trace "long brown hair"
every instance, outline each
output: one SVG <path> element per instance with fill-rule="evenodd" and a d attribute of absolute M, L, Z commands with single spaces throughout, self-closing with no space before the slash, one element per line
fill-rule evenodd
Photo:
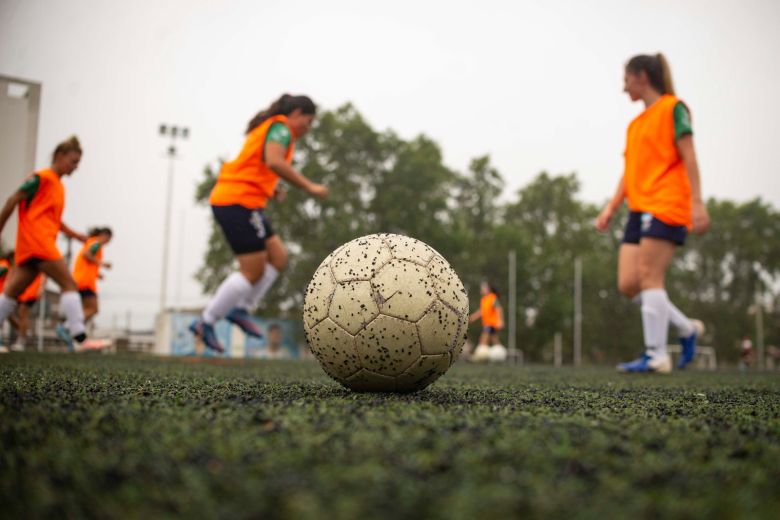
<path fill-rule="evenodd" d="M 312 100 L 307 96 L 303 95 L 296 95 L 284 94 L 275 101 L 267 108 L 257 113 L 249 122 L 245 133 L 248 134 L 269 118 L 276 115 L 289 115 L 299 108 L 303 114 L 310 115 L 316 114 L 316 106 Z"/>
<path fill-rule="evenodd" d="M 52 162 L 54 162 L 59 155 L 68 153 L 73 152 L 83 153 L 80 143 L 77 136 L 73 135 L 64 141 L 58 144 L 54 151 L 52 155 Z"/>
<path fill-rule="evenodd" d="M 626 70 L 632 74 L 637 75 L 641 72 L 645 72 L 652 87 L 661 94 L 675 94 L 670 67 L 667 58 L 661 53 L 654 55 L 638 55 L 631 58 L 626 65 Z"/>

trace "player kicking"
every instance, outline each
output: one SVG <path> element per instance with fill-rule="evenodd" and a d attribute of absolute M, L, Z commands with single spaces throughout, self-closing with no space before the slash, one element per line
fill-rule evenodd
<path fill-rule="evenodd" d="M 606 231 L 615 212 L 627 198 L 630 212 L 619 253 L 618 270 L 618 285 L 621 292 L 641 305 L 645 353 L 635 361 L 618 364 L 617 369 L 623 372 L 648 372 L 667 373 L 671 371 L 671 360 L 666 348 L 669 322 L 675 323 L 683 350 L 677 367 L 684 368 L 694 357 L 697 338 L 703 331 L 702 323 L 688 318 L 670 301 L 664 288 L 666 272 L 673 258 L 676 246 L 683 245 L 689 230 L 701 234 L 709 228 L 710 218 L 701 196 L 700 176 L 694 146 L 690 113 L 687 106 L 675 96 L 669 67 L 664 55 L 636 55 L 625 66 L 624 89 L 632 101 L 642 100 L 646 109 L 629 124 L 625 153 L 625 170 L 614 195 L 596 219 L 596 227 L 601 231 Z"/>
<path fill-rule="evenodd" d="M 329 192 L 325 186 L 312 182 L 291 166 L 295 140 L 308 132 L 316 113 L 316 106 L 308 96 L 293 96 L 285 94 L 251 120 L 246 131 L 247 137 L 243 148 L 237 158 L 224 164 L 209 199 L 214 216 L 238 261 L 239 269 L 224 280 L 206 307 L 201 317 L 190 325 L 190 330 L 209 348 L 221 353 L 225 350 L 216 337 L 213 326 L 218 320 L 225 318 L 238 326 L 249 336 L 261 337 L 261 333 L 250 319 L 250 311 L 258 304 L 287 263 L 287 251 L 281 240 L 274 232 L 263 211 L 269 199 L 279 194 L 278 185 L 280 177 L 316 197 L 325 198 Z"/>
<path fill-rule="evenodd" d="M 31 174 L 18 190 L 11 195 L 0 212 L 0 232 L 13 211 L 18 205 L 18 226 L 15 253 L 15 266 L 0 298 L 0 323 L 4 322 L 16 309 L 18 298 L 40 273 L 44 273 L 58 284 L 62 290 L 59 306 L 66 319 L 67 339 L 73 338 L 81 344 L 86 338 L 82 306 L 76 285 L 56 244 L 57 233 L 62 232 L 70 237 L 85 241 L 87 237 L 70 229 L 61 219 L 65 201 L 65 190 L 61 180 L 65 176 L 71 175 L 77 168 L 82 156 L 82 150 L 78 139 L 74 136 L 57 146 L 53 154 L 51 167 Z"/>

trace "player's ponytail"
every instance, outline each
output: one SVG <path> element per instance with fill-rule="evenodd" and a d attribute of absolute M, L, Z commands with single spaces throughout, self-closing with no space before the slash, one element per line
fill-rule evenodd
<path fill-rule="evenodd" d="M 312 100 L 307 96 L 303 95 L 294 96 L 289 94 L 284 94 L 275 101 L 267 108 L 257 113 L 249 122 L 245 133 L 248 134 L 269 118 L 278 115 L 289 115 L 299 108 L 303 114 L 310 115 L 316 114 L 316 106 Z"/>
<path fill-rule="evenodd" d="M 642 72 L 645 73 L 651 86 L 661 94 L 669 94 L 674 95 L 674 90 L 671 72 L 668 62 L 663 54 L 659 53 L 655 55 L 637 55 L 630 59 L 626 65 L 626 70 L 633 75 L 638 75 Z"/>
<path fill-rule="evenodd" d="M 666 58 L 662 53 L 656 54 L 656 58 L 659 63 L 659 67 L 661 72 L 663 87 L 663 93 L 673 95 L 675 94 L 674 87 L 672 79 L 671 70 L 668 62 Z"/>
<path fill-rule="evenodd" d="M 72 152 L 83 153 L 80 143 L 78 139 L 75 135 L 73 135 L 64 141 L 57 145 L 52 155 L 52 162 L 61 154 L 66 154 Z"/>

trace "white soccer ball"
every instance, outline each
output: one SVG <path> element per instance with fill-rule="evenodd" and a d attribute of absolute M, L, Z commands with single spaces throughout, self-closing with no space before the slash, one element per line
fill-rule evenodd
<path fill-rule="evenodd" d="M 453 269 L 439 253 L 419 240 L 395 234 L 374 234 L 353 240 L 336 249 L 320 264 L 307 288 L 304 303 L 304 328 L 309 346 L 326 373 L 341 384 L 355 391 L 406 392 L 421 390 L 443 375 L 456 360 L 464 343 L 468 319 L 468 298 L 462 283 Z"/>
<path fill-rule="evenodd" d="M 490 361 L 495 363 L 504 362 L 506 361 L 508 356 L 508 351 L 503 345 L 497 344 L 489 347 L 489 351 L 488 356 Z"/>

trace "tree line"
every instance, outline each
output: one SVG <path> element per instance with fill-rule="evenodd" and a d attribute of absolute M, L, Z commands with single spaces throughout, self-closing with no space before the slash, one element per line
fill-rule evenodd
<path fill-rule="evenodd" d="M 330 198 L 320 202 L 292 188 L 283 204 L 270 203 L 267 211 L 273 225 L 290 249 L 290 265 L 258 312 L 262 314 L 300 318 L 305 286 L 323 258 L 340 244 L 362 235 L 380 232 L 398 233 L 421 239 L 439 251 L 455 268 L 468 290 L 472 308 L 478 306 L 480 281 L 488 278 L 498 289 L 507 313 L 508 250 L 517 251 L 517 345 L 531 362 L 550 360 L 554 335 L 559 332 L 570 346 L 573 329 L 574 261 L 580 257 L 583 267 L 583 356 L 586 362 L 601 363 L 625 359 L 643 351 L 639 309 L 617 293 L 616 285 L 617 254 L 626 213 L 618 214 L 610 233 L 600 234 L 591 225 L 601 207 L 578 199 L 580 184 L 576 174 L 553 175 L 543 172 L 508 198 L 503 177 L 487 156 L 475 157 L 463 173 L 443 165 L 441 148 L 424 134 L 407 141 L 390 130 L 376 131 L 350 103 L 319 115 L 314 130 L 299 142 L 295 161 L 305 175 L 330 187 Z M 677 256 L 666 283 L 670 296 L 684 312 L 703 321 L 708 329 L 702 343 L 716 347 L 719 359 L 735 360 L 738 356 L 737 342 L 743 335 L 755 336 L 753 311 L 758 300 L 764 306 L 766 344 L 780 343 L 780 315 L 776 311 L 780 294 L 780 212 L 759 198 L 744 203 L 711 199 L 707 203 L 714 224 L 706 235 L 691 238 Z M 233 268 L 233 256 L 214 222 L 203 263 L 196 276 L 206 294 L 212 292 Z M 219 169 L 219 163 L 206 166 L 195 199 L 205 205 Z M 479 332 L 476 323 L 469 331 L 473 340 Z"/>

